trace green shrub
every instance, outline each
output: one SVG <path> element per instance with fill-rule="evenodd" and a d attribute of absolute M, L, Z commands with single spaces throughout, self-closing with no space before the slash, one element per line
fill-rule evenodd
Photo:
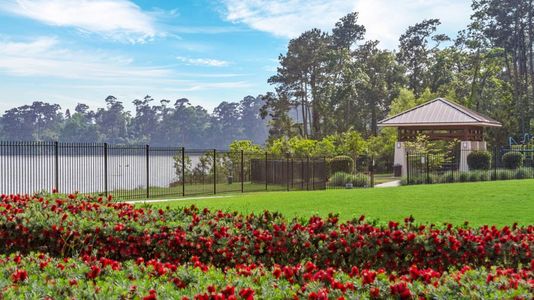
<path fill-rule="evenodd" d="M 508 170 L 498 170 L 497 173 L 497 179 L 500 180 L 508 180 L 512 178 L 511 172 Z"/>
<path fill-rule="evenodd" d="M 471 171 L 473 172 L 469 172 L 469 181 L 471 182 L 475 182 L 480 180 L 480 176 L 479 172 L 475 171 Z"/>
<path fill-rule="evenodd" d="M 425 183 L 426 179 L 426 176 L 410 176 L 409 179 L 409 183 L 407 178 L 403 178 L 401 181 L 401 185 L 410 185 L 421 184 Z"/>
<path fill-rule="evenodd" d="M 507 153 L 503 155 L 502 160 L 505 168 L 511 169 L 515 169 L 519 168 L 523 166 L 523 158 L 524 160 L 522 153 L 518 152 L 507 152 Z"/>
<path fill-rule="evenodd" d="M 330 173 L 333 174 L 338 173 L 336 172 L 352 173 L 354 166 L 354 161 L 351 157 L 347 156 L 336 156 L 329 161 Z"/>
<path fill-rule="evenodd" d="M 467 159 L 467 163 L 469 167 L 470 170 L 488 170 L 490 167 L 491 158 L 491 154 L 489 152 L 485 151 L 475 151 L 468 154 Z"/>
<path fill-rule="evenodd" d="M 530 178 L 531 176 L 531 171 L 529 169 L 525 168 L 518 168 L 515 174 L 515 179 L 523 179 Z"/>
<path fill-rule="evenodd" d="M 352 183 L 353 187 L 366 187 L 368 183 L 368 179 L 367 175 L 360 173 L 352 175 L 348 174 L 347 175 L 347 182 L 348 182 Z"/>
<path fill-rule="evenodd" d="M 480 181 L 488 181 L 490 180 L 490 176 L 489 176 L 488 172 L 482 171 L 484 172 L 480 172 L 479 177 L 480 175 Z"/>
<path fill-rule="evenodd" d="M 357 174 L 350 174 L 343 172 L 336 172 L 335 174 L 330 177 L 329 181 L 330 185 L 335 186 L 343 187 L 348 183 L 352 183 L 353 187 L 366 187 L 368 184 L 368 176 L 364 174 L 359 173 Z"/>
<path fill-rule="evenodd" d="M 457 180 L 454 176 L 453 172 L 449 172 L 451 173 L 447 173 L 442 176 L 440 181 L 443 183 L 451 183 L 455 182 L 455 178 Z"/>
<path fill-rule="evenodd" d="M 345 186 L 345 183 L 347 183 L 347 176 L 351 175 L 350 174 L 343 172 L 336 172 L 330 177 L 329 182 L 331 185 L 336 186 Z"/>
<path fill-rule="evenodd" d="M 469 180 L 469 176 L 470 177 L 468 172 L 461 172 L 459 176 L 459 181 L 462 182 L 467 182 Z"/>
<path fill-rule="evenodd" d="M 435 174 L 430 174 L 427 179 L 428 183 L 432 184 L 435 183 L 441 183 L 442 181 L 441 182 L 441 177 L 439 175 Z"/>

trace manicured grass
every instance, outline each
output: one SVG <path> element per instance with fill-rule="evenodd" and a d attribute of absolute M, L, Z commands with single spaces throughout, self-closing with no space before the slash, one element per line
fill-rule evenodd
<path fill-rule="evenodd" d="M 150 199 L 162 199 L 174 197 L 177 198 L 182 198 L 182 185 L 178 185 L 173 187 L 150 187 L 149 191 Z M 193 197 L 213 195 L 214 189 L 214 183 L 196 184 L 188 184 L 185 185 L 185 193 L 186 197 Z M 114 195 L 115 199 L 123 200 L 142 199 L 146 197 L 146 188 L 136 188 L 138 189 L 124 190 L 114 190 L 109 193 Z M 224 183 L 217 183 L 216 188 L 217 193 L 231 193 L 233 194 L 241 192 L 241 182 L 233 182 L 232 184 Z M 246 182 L 243 185 L 244 192 L 254 192 L 265 191 L 265 184 Z M 272 184 L 268 186 L 268 191 L 275 191 L 286 190 L 286 186 L 276 185 Z"/>
<path fill-rule="evenodd" d="M 289 217 L 308 217 L 314 214 L 325 216 L 330 212 L 339 213 L 341 219 L 346 220 L 363 214 L 369 218 L 377 218 L 383 221 L 400 220 L 412 214 L 418 222 L 431 223 L 445 223 L 462 224 L 466 221 L 473 225 L 510 225 L 516 222 L 523 225 L 534 224 L 534 180 L 511 180 L 505 181 L 408 186 L 389 188 L 315 191 L 311 192 L 263 192 L 233 195 L 227 198 L 195 200 L 182 200 L 153 204 L 160 207 L 180 207 L 194 205 L 213 209 L 234 210 L 245 213 L 259 213 L 265 210 L 278 211 Z"/>

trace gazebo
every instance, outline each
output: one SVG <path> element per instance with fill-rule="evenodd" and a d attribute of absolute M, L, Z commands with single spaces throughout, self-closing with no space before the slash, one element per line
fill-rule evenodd
<path fill-rule="evenodd" d="M 395 147 L 394 164 L 402 166 L 402 176 L 406 176 L 406 154 L 405 141 L 414 141 L 418 134 L 425 134 L 431 140 L 457 140 L 461 141 L 460 171 L 468 171 L 467 156 L 471 151 L 486 150 L 486 143 L 483 136 L 484 128 L 489 127 L 502 127 L 501 123 L 465 107 L 442 98 L 437 98 L 383 120 L 378 123 L 378 127 L 396 127 L 398 130 L 398 139 Z"/>

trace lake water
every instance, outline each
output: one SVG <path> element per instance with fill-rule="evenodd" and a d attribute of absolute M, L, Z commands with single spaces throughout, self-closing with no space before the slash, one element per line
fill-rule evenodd
<path fill-rule="evenodd" d="M 51 191 L 55 186 L 55 160 L 53 155 L 33 155 L 18 155 L 0 156 L 0 193 L 31 193 L 44 190 Z M 59 172 L 59 192 L 70 192 L 77 191 L 87 193 L 104 191 L 104 157 L 99 155 L 60 155 L 58 160 Z M 108 155 L 108 191 L 127 189 L 146 188 L 147 184 L 147 160 L 145 155 L 122 155 L 118 156 Z M 171 183 L 179 180 L 174 164 L 173 155 L 151 155 L 148 162 L 149 168 L 149 187 L 168 187 Z M 198 156 L 190 156 L 193 166 L 198 162 Z"/>

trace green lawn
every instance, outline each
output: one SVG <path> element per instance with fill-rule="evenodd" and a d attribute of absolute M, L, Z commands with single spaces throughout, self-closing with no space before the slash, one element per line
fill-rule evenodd
<path fill-rule="evenodd" d="M 180 207 L 194 204 L 200 207 L 204 207 L 227 210 L 235 210 L 245 213 L 254 212 L 258 213 L 264 210 L 279 211 L 289 217 L 297 216 L 302 217 L 307 217 L 314 214 L 324 216 L 331 212 L 339 213 L 340 217 L 345 220 L 365 214 L 368 218 L 377 218 L 384 221 L 391 220 L 400 220 L 412 214 L 419 222 L 431 223 L 448 222 L 455 224 L 461 224 L 466 221 L 473 225 L 510 225 L 516 222 L 523 225 L 534 224 L 534 180 L 511 180 L 505 181 L 408 186 L 393 188 L 377 188 L 373 189 L 333 190 L 306 192 L 259 192 L 233 195 L 227 198 L 192 200 L 181 200 L 152 204 L 161 207 Z"/>

